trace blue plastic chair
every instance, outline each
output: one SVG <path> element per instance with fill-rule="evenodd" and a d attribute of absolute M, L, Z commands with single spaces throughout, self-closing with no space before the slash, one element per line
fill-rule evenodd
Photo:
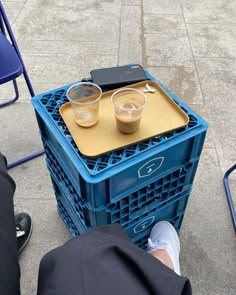
<path fill-rule="evenodd" d="M 12 82 L 14 87 L 15 97 L 11 98 L 8 100 L 0 103 L 0 108 L 7 106 L 17 101 L 19 97 L 19 92 L 16 79 L 23 74 L 26 83 L 31 96 L 32 97 L 35 95 L 28 75 L 20 53 L 19 49 L 6 14 L 3 6 L 0 0 L 0 85 L 10 82 Z M 37 157 L 43 154 L 45 150 L 42 150 L 23 158 L 8 165 L 8 169 L 10 169 L 28 161 Z"/>

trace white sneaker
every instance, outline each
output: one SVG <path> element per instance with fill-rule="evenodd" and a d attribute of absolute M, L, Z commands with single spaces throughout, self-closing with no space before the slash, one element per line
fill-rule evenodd
<path fill-rule="evenodd" d="M 165 221 L 161 221 L 157 223 L 156 223 L 151 232 L 150 236 L 148 240 L 148 249 L 147 249 L 149 253 L 155 250 L 161 249 L 166 251 L 170 257 L 171 260 L 173 264 L 174 270 L 179 276 L 180 274 L 180 266 L 179 261 L 180 245 L 179 238 L 175 229 L 169 222 Z"/>

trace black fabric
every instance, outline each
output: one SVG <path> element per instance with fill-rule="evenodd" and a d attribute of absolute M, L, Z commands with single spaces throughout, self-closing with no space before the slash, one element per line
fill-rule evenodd
<path fill-rule="evenodd" d="M 16 295 L 20 294 L 20 271 L 18 261 L 18 257 L 16 237 L 16 231 L 14 214 L 13 197 L 15 190 L 15 184 L 11 177 L 8 174 L 6 168 L 6 161 L 0 152 L 0 295 Z"/>
<path fill-rule="evenodd" d="M 71 240 L 63 246 L 53 250 L 43 257 L 40 265 L 38 285 L 38 295 L 79 295 L 106 294 L 119 295 L 117 294 L 140 295 L 152 294 L 159 295 L 188 295 L 192 294 L 189 280 L 176 274 L 151 255 L 140 249 L 130 242 L 128 238 L 118 223 L 107 226 L 97 228 L 89 232 Z"/>

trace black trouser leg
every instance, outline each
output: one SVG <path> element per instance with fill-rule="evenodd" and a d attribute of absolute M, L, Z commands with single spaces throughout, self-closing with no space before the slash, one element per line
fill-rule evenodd
<path fill-rule="evenodd" d="M 15 189 L 15 184 L 11 177 L 7 174 L 6 163 L 5 159 L 0 152 L 0 295 L 16 295 L 20 294 L 20 271 L 18 261 L 18 256 L 16 236 L 16 230 L 14 214 L 13 197 Z"/>
<path fill-rule="evenodd" d="M 190 283 L 188 279 L 177 275 L 158 260 L 149 254 L 132 244 L 122 229 L 119 224 L 115 224 L 98 228 L 71 240 L 61 247 L 55 249 L 48 253 L 42 260 L 40 266 L 38 288 L 38 295 L 92 295 L 96 294 L 109 295 L 118 295 L 122 294 L 131 295 L 192 295 Z"/>

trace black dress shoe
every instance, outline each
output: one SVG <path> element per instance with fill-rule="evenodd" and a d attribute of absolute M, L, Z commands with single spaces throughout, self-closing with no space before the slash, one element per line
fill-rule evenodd
<path fill-rule="evenodd" d="M 20 213 L 15 216 L 16 229 L 17 241 L 18 253 L 22 253 L 20 252 L 24 249 L 28 242 L 30 238 L 32 231 L 32 224 L 31 217 L 26 213 Z"/>

